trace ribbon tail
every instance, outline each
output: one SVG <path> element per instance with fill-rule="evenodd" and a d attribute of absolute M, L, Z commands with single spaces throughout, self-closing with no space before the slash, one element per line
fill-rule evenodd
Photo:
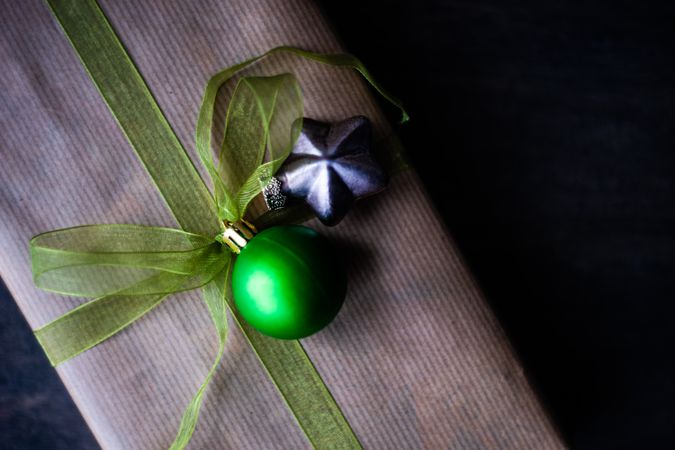
<path fill-rule="evenodd" d="M 35 336 L 42 347 L 52 365 L 56 366 L 99 344 L 120 331 L 144 315 L 164 300 L 169 294 L 163 294 L 133 295 L 115 294 L 103 296 L 92 300 L 72 310 L 64 315 L 34 331 Z"/>
<path fill-rule="evenodd" d="M 203 382 L 187 407 L 183 414 L 178 432 L 174 441 L 169 450 L 182 450 L 187 446 L 195 429 L 199 416 L 204 394 L 214 375 L 224 353 L 228 328 L 228 324 L 226 311 L 227 305 L 226 294 L 231 271 L 229 263 L 216 278 L 202 288 L 204 299 L 217 331 L 219 340 L 219 348 L 215 359 Z"/>
<path fill-rule="evenodd" d="M 272 49 L 254 60 L 254 62 L 261 58 L 274 53 L 284 52 L 294 54 L 313 61 L 326 65 L 349 68 L 358 71 L 368 83 L 384 98 L 399 109 L 401 114 L 400 124 L 409 121 L 409 116 L 403 106 L 401 101 L 387 91 L 375 80 L 373 76 L 363 63 L 356 57 L 350 54 L 345 53 L 333 54 L 324 54 L 308 51 L 300 48 L 288 46 L 281 46 Z"/>

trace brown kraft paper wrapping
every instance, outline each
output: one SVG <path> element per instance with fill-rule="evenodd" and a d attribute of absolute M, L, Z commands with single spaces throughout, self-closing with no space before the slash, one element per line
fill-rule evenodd
<path fill-rule="evenodd" d="M 527 382 L 512 349 L 433 208 L 413 170 L 395 176 L 384 193 L 362 201 L 338 227 L 327 229 L 314 220 L 310 224 L 337 241 L 349 262 L 350 287 L 345 305 L 333 325 L 302 343 L 366 449 L 563 449 L 556 431 Z M 0 273 L 32 328 L 37 328 L 83 301 L 40 291 L 32 283 L 27 247 L 29 237 L 47 230 L 89 223 L 129 223 L 177 226 L 44 2 L 0 0 L 5 26 L 0 29 L 0 153 L 0 225 Z M 202 92 L 208 77 L 217 70 L 278 45 L 292 45 L 323 52 L 343 50 L 311 0 L 160 1 L 104 0 L 101 5 L 183 145 L 195 162 L 193 132 Z M 218 343 L 206 309 L 197 292 L 175 295 L 121 333 L 56 369 L 102 447 L 109 449 L 162 449 L 172 443 L 182 412 L 208 370 Z M 302 449 L 310 446 L 239 330 L 231 326 L 225 356 L 209 389 L 190 449 Z M 390 131 L 368 90 L 356 74 L 294 59 L 275 58 L 259 69 L 274 74 L 297 66 L 309 117 L 330 122 L 361 113 L 370 117 L 380 138 Z"/>

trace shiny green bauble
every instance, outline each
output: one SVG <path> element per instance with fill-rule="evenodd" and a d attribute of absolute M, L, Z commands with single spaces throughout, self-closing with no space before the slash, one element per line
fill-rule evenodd
<path fill-rule="evenodd" d="M 266 335 L 283 339 L 299 339 L 315 333 L 331 322 L 343 304 L 347 284 L 344 269 L 328 240 L 317 232 L 307 227 L 290 225 L 269 228 L 254 236 L 242 249 L 235 262 L 232 275 L 232 285 L 234 300 L 240 314 L 251 326 Z"/>

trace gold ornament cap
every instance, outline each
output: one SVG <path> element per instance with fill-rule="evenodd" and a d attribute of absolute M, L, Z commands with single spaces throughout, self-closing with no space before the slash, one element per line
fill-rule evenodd
<path fill-rule="evenodd" d="M 225 221 L 225 229 L 223 233 L 218 236 L 217 240 L 227 245 L 234 253 L 239 254 L 241 250 L 247 243 L 251 239 L 256 235 L 257 231 L 253 224 L 243 219 L 236 222 Z"/>

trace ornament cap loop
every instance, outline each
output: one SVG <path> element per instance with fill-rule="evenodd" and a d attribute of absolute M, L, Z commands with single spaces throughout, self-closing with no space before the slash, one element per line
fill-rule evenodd
<path fill-rule="evenodd" d="M 235 253 L 239 254 L 242 248 L 256 235 L 257 231 L 253 224 L 243 219 L 241 219 L 235 222 L 226 221 L 224 222 L 225 228 L 224 232 L 215 239 L 225 244 Z"/>

